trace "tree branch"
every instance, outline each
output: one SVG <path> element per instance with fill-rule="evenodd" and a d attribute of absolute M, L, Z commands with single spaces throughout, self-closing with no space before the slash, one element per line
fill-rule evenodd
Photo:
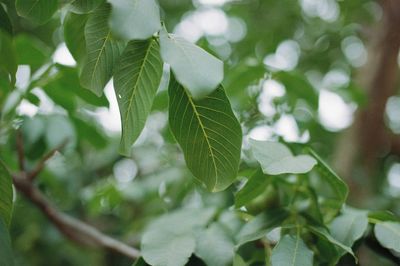
<path fill-rule="evenodd" d="M 82 245 L 91 247 L 102 248 L 121 254 L 133 259 L 137 259 L 141 254 L 138 250 L 108 236 L 98 231 L 97 229 L 74 218 L 57 210 L 35 186 L 28 180 L 22 176 L 13 174 L 13 181 L 16 188 L 19 191 L 28 199 L 40 209 L 41 211 L 58 229 L 62 233 L 71 240 Z"/>

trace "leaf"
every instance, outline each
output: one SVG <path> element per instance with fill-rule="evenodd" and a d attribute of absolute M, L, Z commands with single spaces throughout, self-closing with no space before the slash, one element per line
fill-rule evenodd
<path fill-rule="evenodd" d="M 316 169 L 320 174 L 320 175 L 329 185 L 334 194 L 333 198 L 337 201 L 334 205 L 335 211 L 336 213 L 340 211 L 347 198 L 348 192 L 348 188 L 346 184 L 328 165 L 319 157 L 317 153 L 310 148 L 307 149 L 309 154 L 313 156 L 317 160 L 318 164 L 317 163 Z"/>
<path fill-rule="evenodd" d="M 271 177 L 267 176 L 260 170 L 259 170 L 249 179 L 245 185 L 235 196 L 235 204 L 236 208 L 242 207 L 243 206 L 250 202 L 265 191 L 265 190 L 271 182 Z"/>
<path fill-rule="evenodd" d="M 110 27 L 114 35 L 127 40 L 142 40 L 150 38 L 154 33 L 158 31 L 161 27 L 159 6 L 155 0 L 107 0 L 112 5 L 112 9 L 110 19 Z"/>
<path fill-rule="evenodd" d="M 145 232 L 143 235 L 141 245 L 142 256 L 146 262 L 152 265 L 167 266 L 182 266 L 186 264 L 191 254 L 195 251 L 196 239 L 194 234 L 194 230 L 205 226 L 214 215 L 215 211 L 212 209 L 183 209 L 163 216 L 154 221 Z"/>
<path fill-rule="evenodd" d="M 1 30 L 0 31 L 0 59 L 1 57 L 0 64 L 0 72 L 4 71 L 6 73 L 10 75 L 10 82 L 11 84 L 15 84 L 15 75 L 17 70 L 16 53 L 15 49 L 10 36 L 6 33 Z"/>
<path fill-rule="evenodd" d="M 7 227 L 4 222 L 0 216 L 0 265 L 3 266 L 12 266 L 14 265 L 13 260 L 13 254 L 11 246 L 11 241 L 9 235 L 9 233 Z"/>
<path fill-rule="evenodd" d="M 51 49 L 42 42 L 33 36 L 24 34 L 20 34 L 14 37 L 14 42 L 17 54 L 17 63 L 20 65 L 28 65 L 31 67 L 31 71 L 34 71 L 38 69 L 51 59 Z"/>
<path fill-rule="evenodd" d="M 6 11 L 2 5 L 0 5 L 0 30 L 2 30 L 10 35 L 13 35 L 13 29 L 12 24 L 8 15 Z"/>
<path fill-rule="evenodd" d="M 283 222 L 289 215 L 288 211 L 281 209 L 275 209 L 271 210 L 268 210 L 258 215 L 243 226 L 241 230 L 238 233 L 236 237 L 237 246 L 240 246 L 244 244 L 255 240 L 260 239 L 266 235 L 270 231 L 276 227 L 282 224 Z"/>
<path fill-rule="evenodd" d="M 393 250 L 397 252 L 400 252 L 400 223 L 398 222 L 383 222 L 375 225 L 374 232 L 377 239 L 380 243 L 383 246 L 389 249 Z"/>
<path fill-rule="evenodd" d="M 277 142 L 265 141 L 261 141 L 250 139 L 251 148 L 256 159 L 260 163 L 264 173 L 272 175 L 289 174 L 301 174 L 309 172 L 318 163 L 315 159 L 308 155 L 293 156 L 290 150 L 286 146 L 282 144 Z"/>
<path fill-rule="evenodd" d="M 272 250 L 272 254 L 271 258 L 272 266 L 313 266 L 313 252 L 308 248 L 299 235 L 295 236 L 289 235 L 284 235 L 281 239 L 276 247 Z"/>
<path fill-rule="evenodd" d="M 148 265 L 141 256 L 140 258 L 136 260 L 134 264 L 131 266 L 146 266 Z"/>
<path fill-rule="evenodd" d="M 353 246 L 354 242 L 361 238 L 367 229 L 368 227 L 368 218 L 366 214 L 360 213 L 350 212 L 346 212 L 333 220 L 329 227 L 330 232 L 333 238 L 337 239 L 340 242 L 349 247 Z"/>
<path fill-rule="evenodd" d="M 123 49 L 123 44 L 117 41 L 112 39 L 110 31 L 108 27 L 108 19 L 110 11 L 110 5 L 104 4 L 94 11 L 89 17 L 85 27 L 85 37 L 86 41 L 87 57 L 84 64 L 81 75 L 81 85 L 97 94 L 95 95 L 101 96 L 104 88 L 112 75 L 114 66 Z"/>
<path fill-rule="evenodd" d="M 210 95 L 202 100 L 196 101 L 191 98 L 184 87 L 179 84 L 171 74 L 169 93 L 170 102 L 169 107 L 169 122 L 172 132 L 183 151 L 187 166 L 198 180 L 206 186 L 209 191 L 221 191 L 230 185 L 236 178 L 240 157 L 241 150 L 242 136 L 240 125 L 233 113 L 228 99 L 225 94 L 222 85 Z"/>
<path fill-rule="evenodd" d="M 53 15 L 57 10 L 58 6 L 58 0 L 16 0 L 15 4 L 17 12 L 20 16 L 24 17 L 38 24 L 43 24 L 49 20 L 50 20 Z"/>
<path fill-rule="evenodd" d="M 6 226 L 9 226 L 11 218 L 13 205 L 13 197 L 12 180 L 10 174 L 4 165 L 2 161 L 0 161 L 0 220 L 4 221 Z"/>
<path fill-rule="evenodd" d="M 121 115 L 122 127 L 122 135 L 121 139 L 120 152 L 125 155 L 129 155 L 131 147 L 139 136 L 145 125 L 146 120 L 150 112 L 163 72 L 163 65 L 159 53 L 159 45 L 155 39 L 150 39 L 145 41 L 133 41 L 129 42 L 122 55 L 115 72 L 113 81 Z"/>
<path fill-rule="evenodd" d="M 86 54 L 86 44 L 85 37 L 84 33 L 85 25 L 88 19 L 88 15 L 80 15 L 69 12 L 66 16 L 63 23 L 64 29 L 64 39 L 67 47 L 74 59 L 79 63 L 83 62 L 85 58 Z"/>
<path fill-rule="evenodd" d="M 83 14 L 88 13 L 96 9 L 104 0 L 74 0 L 71 4 L 71 11 L 76 13 L 79 14 Z"/>
<path fill-rule="evenodd" d="M 196 248 L 195 252 L 196 256 L 200 258 L 208 265 L 212 265 L 225 266 L 232 265 L 234 254 L 234 245 L 233 241 L 226 233 L 224 227 L 217 223 L 213 223 L 204 231 L 200 233 L 197 239 L 196 244 Z"/>
<path fill-rule="evenodd" d="M 169 64 L 178 82 L 187 88 L 193 98 L 197 100 L 206 96 L 218 88 L 223 79 L 223 62 L 196 45 L 189 42 L 182 38 L 169 33 L 163 28 L 160 33 L 160 37 L 161 55 L 164 61 Z"/>
<path fill-rule="evenodd" d="M 241 256 L 236 254 L 234 258 L 233 265 L 234 266 L 248 266 L 248 265 L 243 259 Z"/>

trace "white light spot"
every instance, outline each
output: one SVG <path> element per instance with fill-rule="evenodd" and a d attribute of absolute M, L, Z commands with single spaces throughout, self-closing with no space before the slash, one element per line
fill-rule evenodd
<path fill-rule="evenodd" d="M 282 136 L 286 142 L 296 142 L 300 141 L 299 130 L 296 122 L 293 116 L 289 115 L 282 115 L 281 117 L 274 126 L 275 132 L 276 134 Z"/>
<path fill-rule="evenodd" d="M 292 70 L 297 66 L 300 54 L 300 48 L 297 42 L 292 40 L 287 40 L 281 43 L 280 43 L 277 49 L 275 54 L 267 55 L 264 59 L 264 64 L 269 67 L 273 70 L 281 70 L 288 71 Z"/>
<path fill-rule="evenodd" d="M 53 60 L 56 64 L 57 63 L 68 66 L 76 66 L 76 62 L 67 48 L 65 43 L 61 43 L 57 48 L 53 55 Z"/>
<path fill-rule="evenodd" d="M 26 115 L 27 116 L 32 117 L 36 115 L 39 109 L 36 105 L 34 105 L 28 101 L 24 99 L 23 99 L 17 108 L 17 113 L 22 116 L 22 115 Z"/>
<path fill-rule="evenodd" d="M 262 141 L 269 140 L 273 135 L 273 130 L 271 127 L 264 125 L 262 126 L 258 126 L 252 129 L 249 133 L 249 138 Z"/>
<path fill-rule="evenodd" d="M 393 96 L 388 99 L 386 106 L 386 114 L 388 118 L 389 126 L 394 133 L 396 134 L 400 134 L 400 97 L 398 96 Z"/>
<path fill-rule="evenodd" d="M 340 12 L 339 6 L 335 0 L 300 0 L 300 3 L 303 11 L 307 16 L 312 17 L 318 17 L 328 22 L 332 22 L 336 21 L 339 16 Z"/>
<path fill-rule="evenodd" d="M 397 189 L 400 189 L 400 164 L 398 163 L 396 163 L 392 165 L 388 173 L 388 181 L 390 185 L 391 186 Z"/>
<path fill-rule="evenodd" d="M 353 119 L 353 115 L 356 108 L 354 104 L 346 104 L 340 96 L 335 93 L 325 90 L 321 90 L 319 97 L 319 107 L 318 111 L 319 119 L 322 125 L 327 129 L 331 131 L 339 131 L 347 127 L 352 123 Z"/>
<path fill-rule="evenodd" d="M 335 69 L 328 72 L 323 79 L 322 83 L 322 87 L 329 89 L 335 89 L 347 86 L 349 84 L 350 80 L 348 73 L 342 70 L 338 69 Z"/>
<path fill-rule="evenodd" d="M 221 6 L 225 4 L 227 2 L 231 0 L 197 0 L 200 4 L 204 5 L 208 5 Z"/>
<path fill-rule="evenodd" d="M 109 102 L 109 108 L 106 108 L 102 107 L 97 109 L 95 113 L 95 115 L 98 119 L 102 126 L 108 131 L 116 133 L 121 132 L 121 125 L 120 116 L 117 99 L 115 93 L 112 80 L 110 80 L 107 84 L 104 90 L 104 92 Z"/>
<path fill-rule="evenodd" d="M 360 39 L 354 36 L 351 36 L 344 39 L 341 44 L 342 50 L 346 57 L 349 62 L 355 67 L 359 67 L 363 65 L 367 62 L 367 52 L 363 43 Z"/>
<path fill-rule="evenodd" d="M 234 17 L 228 19 L 229 23 L 228 28 L 225 34 L 226 39 L 230 41 L 231 42 L 238 42 L 244 38 L 247 32 L 247 30 L 246 25 L 242 19 Z"/>
<path fill-rule="evenodd" d="M 26 90 L 30 82 L 31 71 L 29 65 L 19 65 L 17 69 L 16 76 L 16 87 L 21 90 L 24 91 Z"/>
<path fill-rule="evenodd" d="M 123 159 L 115 163 L 115 164 L 113 168 L 114 175 L 117 181 L 121 183 L 126 183 L 132 181 L 136 176 L 138 172 L 138 168 L 136 164 L 133 160 L 129 159 Z"/>

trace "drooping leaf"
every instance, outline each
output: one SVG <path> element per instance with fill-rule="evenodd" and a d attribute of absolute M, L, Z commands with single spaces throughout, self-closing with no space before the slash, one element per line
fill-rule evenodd
<path fill-rule="evenodd" d="M 142 255 L 145 261 L 151 265 L 170 266 L 182 266 L 186 264 L 190 256 L 195 250 L 196 243 L 195 230 L 205 226 L 214 215 L 214 209 L 184 209 L 160 217 L 153 222 L 145 232 L 142 238 L 141 247 Z"/>
<path fill-rule="evenodd" d="M 64 27 L 64 37 L 66 45 L 71 54 L 78 63 L 82 63 L 85 58 L 86 54 L 86 44 L 84 32 L 85 26 L 88 19 L 88 15 L 80 15 L 72 13 L 68 13 L 65 18 L 63 23 Z"/>
<path fill-rule="evenodd" d="M 208 265 L 214 265 L 225 266 L 232 265 L 234 254 L 234 245 L 233 240 L 229 237 L 225 231 L 224 227 L 217 223 L 213 223 L 204 231 L 200 232 L 196 242 L 196 248 L 195 252 L 196 256 L 200 258 Z"/>
<path fill-rule="evenodd" d="M 155 39 L 151 39 L 144 41 L 133 41 L 129 42 L 122 55 L 114 74 L 114 86 L 118 102 L 121 115 L 122 127 L 122 135 L 121 139 L 120 152 L 125 155 L 129 155 L 131 147 L 140 134 L 144 127 L 147 118 L 150 112 L 163 72 L 163 65 L 159 53 L 159 45 Z"/>
<path fill-rule="evenodd" d="M 85 27 L 85 35 L 87 55 L 81 74 L 81 85 L 97 94 L 95 95 L 101 96 L 105 86 L 113 74 L 113 68 L 123 49 L 124 44 L 113 39 L 112 39 L 110 31 L 108 27 L 108 19 L 110 12 L 110 6 L 107 4 L 103 4 L 92 13 L 91 12 Z"/>
<path fill-rule="evenodd" d="M 348 192 L 348 188 L 346 184 L 328 165 L 319 157 L 317 153 L 310 148 L 308 148 L 309 154 L 313 156 L 317 160 L 318 164 L 317 163 L 316 169 L 319 173 L 321 177 L 327 182 L 333 193 L 334 202 L 331 201 L 331 205 L 335 208 L 335 213 L 339 212 L 345 202 L 347 198 Z"/>
<path fill-rule="evenodd" d="M 377 239 L 380 243 L 383 246 L 389 249 L 393 250 L 397 252 L 400 252 L 400 222 L 381 222 L 383 223 L 378 223 L 375 225 L 374 232 Z"/>
<path fill-rule="evenodd" d="M 349 247 L 353 246 L 354 242 L 361 238 L 367 229 L 368 225 L 368 218 L 365 213 L 345 212 L 333 220 L 329 227 L 330 232 L 332 236 L 340 242 Z"/>
<path fill-rule="evenodd" d="M 13 197 L 12 180 L 10 174 L 4 165 L 2 161 L 0 161 L 0 220 L 2 220 L 5 222 L 6 226 L 9 226 L 11 218 L 13 205 Z"/>
<path fill-rule="evenodd" d="M 112 33 L 121 38 L 128 40 L 142 40 L 150 38 L 151 36 L 161 28 L 160 15 L 160 11 L 157 2 L 154 0 L 107 0 L 112 5 L 112 9 L 110 19 L 110 26 Z"/>
<path fill-rule="evenodd" d="M 169 121 L 172 132 L 183 150 L 187 166 L 198 180 L 206 186 L 209 191 L 221 191 L 230 185 L 236 178 L 240 157 L 242 137 L 240 125 L 233 113 L 228 99 L 225 94 L 224 90 L 221 86 L 211 94 L 203 99 L 196 101 L 192 99 L 185 88 L 178 83 L 172 75 L 171 77 L 169 91 L 170 102 L 169 107 Z"/>
<path fill-rule="evenodd" d="M 104 2 L 104 0 L 74 0 L 71 4 L 71 11 L 76 13 L 79 14 L 83 14 L 88 13 L 96 9 L 100 4 Z"/>
<path fill-rule="evenodd" d="M 15 4 L 17 11 L 19 15 L 28 19 L 38 24 L 43 24 L 49 20 L 50 20 L 53 15 L 56 11 L 58 7 L 58 0 L 16 0 Z"/>
<path fill-rule="evenodd" d="M 214 91 L 219 86 L 223 79 L 223 63 L 218 59 L 196 45 L 189 42 L 182 38 L 169 33 L 163 28 L 160 32 L 160 37 L 161 55 L 164 61 L 169 64 L 176 78 L 190 93 L 194 99 L 200 99 Z"/>
<path fill-rule="evenodd" d="M 12 24 L 9 17 L 7 13 L 2 5 L 0 5 L 0 30 L 2 30 L 6 32 L 10 35 L 13 35 L 13 29 Z"/>
<path fill-rule="evenodd" d="M 300 174 L 309 172 L 318 162 L 312 157 L 308 155 L 302 155 L 294 156 L 291 152 L 286 146 L 282 144 L 277 142 L 265 141 L 261 141 L 250 139 L 250 144 L 254 155 L 258 162 L 260 163 L 264 173 L 272 175 L 287 174 Z"/>
<path fill-rule="evenodd" d="M 293 235 L 284 235 L 280 240 L 277 246 L 272 250 L 272 254 L 271 258 L 272 266 L 313 266 L 313 253 L 306 245 L 299 235 L 291 236 Z"/>
<path fill-rule="evenodd" d="M 3 72 L 10 76 L 9 80 L 11 84 L 15 84 L 15 76 L 17 69 L 16 54 L 15 49 L 10 36 L 5 32 L 1 30 L 0 31 L 0 59 L 1 57 L 0 64 L 0 72 L 4 71 Z"/>
<path fill-rule="evenodd" d="M 245 205 L 251 201 L 264 192 L 267 187 L 271 182 L 271 177 L 270 177 L 266 175 L 260 170 L 253 175 L 251 177 L 247 182 L 244 187 L 240 190 L 238 192 L 235 196 L 235 206 L 238 208 Z"/>
<path fill-rule="evenodd" d="M 14 265 L 12 248 L 11 247 L 11 242 L 6 224 L 4 222 L 0 216 L 0 265 L 5 266 L 12 266 Z"/>
<path fill-rule="evenodd" d="M 289 215 L 288 211 L 281 209 L 275 209 L 271 210 L 267 210 L 254 218 L 244 225 L 238 233 L 236 237 L 237 246 L 240 246 L 244 244 L 261 238 L 265 236 L 268 232 L 282 224 L 282 223 Z"/>

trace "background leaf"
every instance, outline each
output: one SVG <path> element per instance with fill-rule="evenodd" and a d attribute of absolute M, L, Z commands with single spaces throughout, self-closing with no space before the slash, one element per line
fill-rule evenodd
<path fill-rule="evenodd" d="M 167 33 L 165 29 L 160 31 L 160 37 L 161 55 L 164 61 L 169 64 L 176 78 L 190 93 L 194 99 L 199 99 L 209 94 L 217 88 L 223 79 L 223 63 L 218 59 L 197 46 L 180 37 Z"/>
<path fill-rule="evenodd" d="M 333 237 L 345 245 L 350 247 L 353 246 L 354 242 L 363 236 L 368 227 L 368 218 L 365 213 L 345 212 L 333 220 L 329 227 L 330 232 Z"/>
<path fill-rule="evenodd" d="M 85 33 L 87 57 L 82 70 L 81 77 L 81 84 L 95 93 L 96 95 L 101 96 L 104 88 L 112 75 L 114 66 L 123 49 L 124 44 L 112 39 L 110 31 L 108 27 L 108 19 L 110 11 L 110 5 L 104 4 L 94 11 L 89 17 L 85 27 Z"/>
<path fill-rule="evenodd" d="M 74 0 L 71 4 L 71 11 L 80 14 L 88 13 L 90 12 L 97 8 L 100 4 L 104 2 L 104 0 Z"/>
<path fill-rule="evenodd" d="M 68 13 L 65 18 L 63 23 L 64 27 L 64 39 L 67 47 L 70 52 L 74 58 L 78 63 L 82 63 L 85 58 L 86 54 L 86 44 L 84 32 L 85 26 L 89 16 L 87 15 L 80 15 L 72 13 Z"/>
<path fill-rule="evenodd" d="M 171 76 L 169 91 L 170 102 L 169 109 L 169 121 L 171 129 L 176 139 L 180 145 L 184 153 L 187 166 L 198 180 L 204 184 L 208 190 L 215 191 L 219 191 L 224 189 L 230 185 L 236 178 L 240 156 L 242 137 L 240 125 L 233 113 L 229 102 L 222 87 L 220 87 L 211 94 L 202 100 L 196 101 L 191 98 L 185 88 L 178 83 L 172 75 Z"/>
<path fill-rule="evenodd" d="M 383 222 L 375 225 L 374 232 L 377 239 L 381 244 L 383 246 L 389 249 L 391 249 L 397 252 L 400 252 L 400 223 L 398 222 Z"/>
<path fill-rule="evenodd" d="M 155 39 L 151 39 L 144 41 L 133 41 L 129 42 L 122 55 L 115 72 L 113 81 L 121 115 L 122 127 L 122 133 L 120 149 L 121 153 L 125 155 L 129 155 L 131 146 L 139 136 L 145 125 L 146 119 L 150 112 L 163 72 L 163 65 L 159 53 L 159 45 Z"/>
<path fill-rule="evenodd" d="M 264 192 L 268 185 L 271 183 L 272 179 L 271 177 L 266 175 L 260 170 L 258 170 L 246 183 L 244 187 L 240 190 L 239 190 L 235 196 L 235 205 L 237 208 L 241 207 L 245 205 L 251 201 Z"/>
<path fill-rule="evenodd" d="M 150 38 L 151 36 L 161 28 L 160 15 L 160 11 L 157 2 L 154 0 L 107 0 L 112 5 L 112 9 L 110 19 L 110 27 L 112 31 L 116 36 L 129 40 L 142 40 Z"/>
<path fill-rule="evenodd" d="M 289 235 L 284 235 L 280 240 L 277 245 L 272 251 L 272 256 L 271 258 L 272 266 L 313 266 L 313 254 L 311 250 L 307 247 L 299 235 L 295 236 Z"/>
<path fill-rule="evenodd" d="M 10 241 L 9 233 L 7 227 L 3 221 L 1 217 L 0 218 L 0 265 L 5 266 L 12 266 L 14 265 L 13 258 L 13 252 L 11 246 L 11 239 Z"/>
<path fill-rule="evenodd" d="M 19 15 L 28 19 L 38 24 L 43 24 L 49 20 L 50 20 L 53 15 L 56 11 L 58 7 L 58 0 L 16 0 L 15 4 L 17 11 Z"/>
<path fill-rule="evenodd" d="M 0 160 L 0 219 L 4 221 L 5 225 L 9 226 L 11 218 L 13 205 L 13 197 L 12 180 L 10 175 L 8 171 L 4 165 Z"/>

